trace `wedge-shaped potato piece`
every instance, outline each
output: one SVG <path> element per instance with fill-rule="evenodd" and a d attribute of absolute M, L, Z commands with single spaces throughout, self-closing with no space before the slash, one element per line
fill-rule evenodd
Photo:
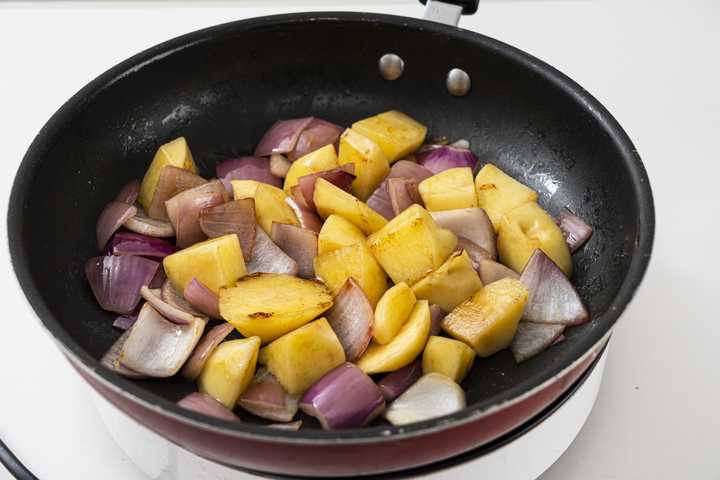
<path fill-rule="evenodd" d="M 475 180 L 478 202 L 478 206 L 484 209 L 490 218 L 497 232 L 503 215 L 525 203 L 537 201 L 537 192 L 517 181 L 492 164 L 486 164 L 478 173 Z"/>
<path fill-rule="evenodd" d="M 541 208 L 538 204 L 533 202 L 524 204 L 508 213 L 503 217 L 498 234 L 497 245 L 500 261 L 520 274 L 536 249 L 540 249 L 569 277 L 572 273 L 572 261 L 569 249 L 561 231 L 551 216 Z"/>
<path fill-rule="evenodd" d="M 352 129 L 373 140 L 382 150 L 391 162 L 395 161 L 404 157 L 418 149 L 425 139 L 427 128 L 402 112 L 396 111 L 388 111 L 356 122 L 352 125 Z"/>
<path fill-rule="evenodd" d="M 254 198 L 256 192 L 258 187 L 262 182 L 254 180 L 232 180 L 231 183 L 233 190 L 233 199 L 238 200 L 250 198 Z"/>
<path fill-rule="evenodd" d="M 487 357 L 509 346 L 512 340 L 526 303 L 528 295 L 526 287 L 518 280 L 506 278 L 487 285 L 466 301 L 458 306 L 444 318 L 441 325 L 443 330 L 453 337 L 464 342 L 473 347 L 479 356 Z"/>
<path fill-rule="evenodd" d="M 237 235 L 229 234 L 223 236 L 207 240 L 193 245 L 168 256 L 163 261 L 163 267 L 174 288 L 182 293 L 194 277 L 217 294 L 221 288 L 230 285 L 246 274 L 245 262 Z"/>
<path fill-rule="evenodd" d="M 373 326 L 373 339 L 379 344 L 385 344 L 392 340 L 408 318 L 413 309 L 417 299 L 411 288 L 406 283 L 401 282 L 388 289 L 378 302 L 375 309 L 375 320 Z"/>
<path fill-rule="evenodd" d="M 426 208 L 430 211 L 438 211 L 477 207 L 477 197 L 473 180 L 472 171 L 470 167 L 459 167 L 445 170 L 430 177 L 424 180 L 419 184 L 418 189 Z"/>
<path fill-rule="evenodd" d="M 237 400 L 250 383 L 254 375 L 260 344 L 260 338 L 256 336 L 249 338 L 224 342 L 217 346 L 209 356 L 197 381 L 199 391 L 214 398 L 231 410 L 235 407 Z"/>
<path fill-rule="evenodd" d="M 411 363 L 423 350 L 429 336 L 431 318 L 428 301 L 424 300 L 418 300 L 404 325 L 393 339 L 384 346 L 373 342 L 357 362 L 358 367 L 362 369 L 365 373 L 370 374 L 395 371 Z"/>
<path fill-rule="evenodd" d="M 239 199 L 238 194 L 242 195 L 242 198 L 253 198 L 255 203 L 255 210 L 257 222 L 269 236 L 271 234 L 272 222 L 294 225 L 299 226 L 298 220 L 292 209 L 286 202 L 287 194 L 282 190 L 276 187 L 263 183 L 259 182 L 255 185 L 248 183 L 253 181 L 241 180 L 233 180 L 232 182 L 235 199 Z M 248 195 L 252 190 L 253 186 L 255 188 L 252 197 Z"/>
<path fill-rule="evenodd" d="M 291 193 L 291 188 L 298 184 L 298 179 L 303 176 L 335 168 L 338 166 L 338 159 L 334 145 L 330 144 L 320 148 L 301 157 L 292 163 L 285 177 L 284 186 L 284 191 L 289 194 Z"/>
<path fill-rule="evenodd" d="M 472 366 L 475 355 L 475 351 L 463 342 L 456 340 L 438 336 L 431 336 L 426 344 L 422 360 L 423 374 L 432 373 L 440 373 L 452 379 L 459 384 L 465 377 Z"/>
<path fill-rule="evenodd" d="M 469 255 L 464 250 L 452 254 L 444 264 L 413 285 L 412 290 L 417 298 L 426 299 L 432 304 L 437 304 L 446 312 L 450 312 L 458 305 L 469 298 L 480 289 L 483 285 L 471 262 Z"/>
<path fill-rule="evenodd" d="M 328 217 L 323 224 L 318 236 L 318 254 L 326 253 L 340 248 L 358 243 L 365 243 L 366 238 L 362 231 L 341 216 L 333 214 Z"/>
<path fill-rule="evenodd" d="M 319 281 L 302 279 L 290 275 L 267 273 L 260 273 L 245 276 L 233 286 L 221 290 L 219 297 L 220 315 L 245 336 L 259 336 L 263 344 L 303 325 L 330 308 L 333 304 L 330 292 L 326 286 Z"/>
<path fill-rule="evenodd" d="M 348 128 L 340 137 L 338 160 L 339 165 L 354 164 L 354 173 L 356 177 L 352 185 L 352 192 L 355 196 L 364 201 L 371 195 L 390 171 L 388 159 L 378 145 L 370 139 Z"/>
<path fill-rule="evenodd" d="M 314 261 L 315 274 L 324 281 L 334 295 L 338 293 L 347 279 L 352 276 L 365 293 L 373 308 L 387 288 L 387 276 L 364 243 L 359 243 L 328 252 L 317 256 Z"/>
<path fill-rule="evenodd" d="M 138 201 L 147 212 L 151 204 L 160 175 L 165 166 L 172 166 L 188 170 L 193 173 L 197 173 L 197 169 L 185 138 L 180 137 L 172 141 L 161 146 L 157 151 L 142 181 L 138 197 Z"/>
<path fill-rule="evenodd" d="M 331 327 L 325 318 L 320 318 L 281 337 L 271 343 L 261 350 L 259 360 L 276 378 L 289 395 L 300 395 L 324 375 L 345 361 L 345 356 L 343 348 Z"/>
<path fill-rule="evenodd" d="M 316 182 L 313 198 L 318 214 L 324 219 L 333 214 L 340 215 L 361 230 L 363 233 L 368 234 L 375 232 L 382 228 L 387 222 L 387 220 L 364 203 L 351 194 L 346 192 L 327 181 L 319 178 Z"/>
<path fill-rule="evenodd" d="M 411 206 L 393 219 L 377 232 L 367 238 L 367 244 L 379 263 L 392 279 L 394 283 L 406 282 L 410 286 L 441 265 L 455 249 L 457 242 L 457 237 L 448 230 L 439 228 L 426 210 L 417 204 Z"/>

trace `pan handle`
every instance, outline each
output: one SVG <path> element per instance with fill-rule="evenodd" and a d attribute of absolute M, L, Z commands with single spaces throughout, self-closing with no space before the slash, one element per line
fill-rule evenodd
<path fill-rule="evenodd" d="M 430 20 L 446 24 L 457 26 L 460 18 L 461 14 L 468 15 L 473 14 L 477 11 L 479 0 L 420 0 L 421 3 L 426 5 L 424 18 Z"/>

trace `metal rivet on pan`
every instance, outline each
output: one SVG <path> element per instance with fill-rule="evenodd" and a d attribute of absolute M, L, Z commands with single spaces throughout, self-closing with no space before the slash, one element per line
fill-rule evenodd
<path fill-rule="evenodd" d="M 471 85 L 471 81 L 469 75 L 464 70 L 457 68 L 453 68 L 448 73 L 446 80 L 446 85 L 449 93 L 455 96 L 465 96 L 470 91 Z"/>
<path fill-rule="evenodd" d="M 404 61 L 398 55 L 391 53 L 387 53 L 380 58 L 378 63 L 379 71 L 382 77 L 387 80 L 396 80 L 402 75 L 404 68 Z"/>

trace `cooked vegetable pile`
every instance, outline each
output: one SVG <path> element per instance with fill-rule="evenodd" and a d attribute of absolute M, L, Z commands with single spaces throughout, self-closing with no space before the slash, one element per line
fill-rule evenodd
<path fill-rule="evenodd" d="M 427 128 L 401 112 L 389 111 L 357 122 L 347 129 L 313 117 L 277 121 L 260 141 L 253 156 L 226 160 L 216 166 L 217 180 L 200 177 L 186 140 L 182 137 L 160 146 L 142 181 L 129 182 L 99 216 L 96 243 L 103 254 L 88 261 L 85 273 L 100 307 L 120 315 L 112 325 L 125 331 L 102 359 L 103 366 L 129 378 L 169 377 L 179 374 L 196 383 L 199 390 L 178 402 L 182 407 L 226 420 L 239 421 L 235 407 L 272 422 L 271 427 L 297 430 L 302 424 L 295 420 L 298 409 L 316 418 L 326 430 L 362 427 L 381 415 L 393 425 L 403 425 L 455 412 L 465 407 L 465 393 L 459 385 L 468 373 L 476 356 L 487 357 L 508 347 L 519 363 L 562 340 L 565 327 L 589 321 L 589 314 L 568 278 L 572 272 L 571 255 L 593 232 L 579 217 L 565 211 L 557 221 L 537 204 L 537 193 L 490 163 L 480 167 L 467 142 L 424 144 Z"/>

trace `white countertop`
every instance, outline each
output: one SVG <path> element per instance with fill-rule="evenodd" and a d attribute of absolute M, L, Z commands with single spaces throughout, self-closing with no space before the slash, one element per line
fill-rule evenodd
<path fill-rule="evenodd" d="M 561 459 L 543 475 L 542 479 L 720 479 L 720 459 L 717 436 L 720 429 L 720 370 L 717 365 L 720 339 L 720 310 L 714 300 L 720 283 L 713 269 L 720 267 L 716 249 L 720 244 L 719 156 L 720 116 L 720 1 L 648 1 L 498 0 L 482 2 L 477 16 L 463 18 L 461 25 L 500 39 L 540 57 L 571 76 L 604 103 L 626 129 L 644 159 L 655 195 L 657 226 L 654 256 L 642 288 L 616 328 L 598 401 L 584 429 Z M 2 234 L 0 285 L 5 315 L 0 342 L 0 383 L 4 391 L 0 416 L 0 436 L 42 480 L 55 478 L 124 480 L 141 479 L 142 475 L 116 447 L 101 424 L 84 386 L 41 328 L 23 298 L 8 261 L 5 218 L 11 182 L 23 154 L 42 125 L 62 103 L 96 75 L 134 53 L 179 34 L 234 19 L 290 11 L 338 9 L 339 1 L 240 1 L 195 3 L 161 2 L 0 3 L 0 107 Z M 422 10 L 413 0 L 342 2 L 342 8 L 421 16 Z M 0 466 L 0 478 L 10 477 Z"/>

